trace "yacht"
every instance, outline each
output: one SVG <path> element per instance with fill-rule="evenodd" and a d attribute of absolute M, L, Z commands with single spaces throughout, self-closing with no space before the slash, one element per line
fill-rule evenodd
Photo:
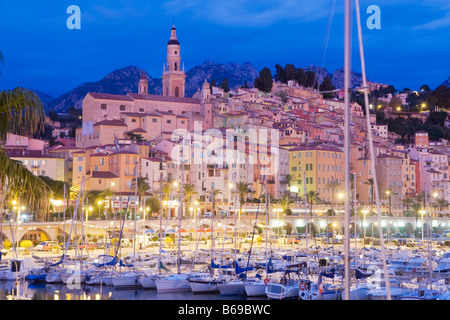
<path fill-rule="evenodd" d="M 172 274 L 163 278 L 156 280 L 156 288 L 159 293 L 170 292 L 182 292 L 191 291 L 191 287 L 188 278 L 188 274 L 181 273 L 179 274 Z"/>

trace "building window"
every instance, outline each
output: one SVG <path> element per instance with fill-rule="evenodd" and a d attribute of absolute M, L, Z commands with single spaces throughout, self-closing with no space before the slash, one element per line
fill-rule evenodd
<path fill-rule="evenodd" d="M 133 118 L 132 121 L 134 124 L 136 121 L 136 119 Z"/>
<path fill-rule="evenodd" d="M 126 106 L 124 105 L 120 105 L 120 111 L 125 111 L 126 110 Z"/>
<path fill-rule="evenodd" d="M 107 104 L 101 104 L 101 109 L 103 110 L 107 109 Z"/>
<path fill-rule="evenodd" d="M 169 124 L 171 123 L 171 120 L 167 120 L 166 123 Z"/>
<path fill-rule="evenodd" d="M 152 118 L 152 122 L 155 123 L 157 122 L 157 119 L 156 118 Z"/>

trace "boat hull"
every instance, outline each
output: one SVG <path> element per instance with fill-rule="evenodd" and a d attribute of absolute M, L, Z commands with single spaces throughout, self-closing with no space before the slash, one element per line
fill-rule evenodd
<path fill-rule="evenodd" d="M 245 284 L 244 288 L 245 290 L 246 295 L 250 297 L 257 297 L 266 296 L 265 290 L 266 286 L 264 283 L 251 283 L 249 284 Z"/>
<path fill-rule="evenodd" d="M 289 299 L 298 299 L 299 295 L 299 289 L 298 285 L 287 286 L 276 283 L 272 284 L 267 285 L 265 290 L 266 296 L 270 299 L 278 300 Z"/>
<path fill-rule="evenodd" d="M 227 283 L 219 284 L 218 287 L 219 293 L 224 296 L 229 295 L 244 295 L 245 293 L 245 285 L 242 281 L 237 283 Z"/>

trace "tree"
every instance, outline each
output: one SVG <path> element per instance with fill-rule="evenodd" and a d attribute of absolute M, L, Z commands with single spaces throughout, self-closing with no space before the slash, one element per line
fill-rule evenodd
<path fill-rule="evenodd" d="M 286 196 L 282 196 L 279 200 L 278 203 L 280 206 L 282 210 L 282 213 L 286 215 L 292 215 L 292 211 L 291 211 L 290 207 L 293 203 L 293 200 Z"/>
<path fill-rule="evenodd" d="M 282 66 L 278 64 L 275 65 L 276 73 L 274 77 L 276 82 L 286 83 L 286 78 L 284 72 L 284 70 Z"/>
<path fill-rule="evenodd" d="M 313 203 L 318 201 L 320 200 L 319 195 L 320 194 L 313 190 L 309 190 L 306 195 L 307 201 L 309 205 L 310 210 L 310 214 L 312 217 L 313 211 Z"/>
<path fill-rule="evenodd" d="M 151 196 L 145 200 L 145 206 L 149 208 L 149 214 L 152 214 L 161 210 L 161 203 L 159 199 L 155 196 Z"/>
<path fill-rule="evenodd" d="M 221 83 L 220 85 L 220 89 L 221 87 L 225 92 L 229 92 L 230 90 L 229 84 L 227 78 L 224 78 Z"/>
<path fill-rule="evenodd" d="M 20 135 L 29 136 L 43 132 L 45 116 L 44 108 L 38 96 L 29 90 L 19 87 L 12 90 L 0 92 L 0 141 L 5 141 L 8 132 Z M 6 194 L 11 200 L 20 197 L 21 203 L 35 213 L 37 220 L 43 220 L 48 213 L 49 203 L 49 195 L 50 189 L 42 180 L 35 176 L 19 161 L 13 160 L 7 156 L 5 149 L 0 144 L 0 186 L 6 189 Z M 4 63 L 3 56 L 0 51 L 0 63 L 2 67 Z M 3 208 L 4 197 L 0 201 L 1 208 Z"/>
<path fill-rule="evenodd" d="M 441 108 L 446 110 L 450 109 L 450 88 L 444 85 L 442 85 L 438 87 L 433 91 L 431 91 L 428 95 L 428 104 L 432 107 L 431 110 L 436 110 L 436 108 Z"/>
<path fill-rule="evenodd" d="M 112 198 L 114 195 L 115 194 L 113 190 L 109 188 L 105 189 L 99 196 L 101 199 L 109 201 L 108 202 L 108 209 L 110 217 L 112 216 Z"/>
<path fill-rule="evenodd" d="M 430 91 L 430 87 L 426 84 L 425 84 L 420 87 L 420 91 L 426 91 L 426 92 Z"/>
<path fill-rule="evenodd" d="M 374 203 L 374 179 L 372 178 L 368 178 L 370 179 L 366 179 L 368 180 L 363 183 L 369 186 L 371 191 L 370 190 L 371 194 L 371 210 L 372 210 Z"/>
<path fill-rule="evenodd" d="M 270 92 L 272 88 L 273 82 L 273 78 L 270 70 L 266 67 L 264 67 L 260 72 L 258 77 L 255 80 L 254 87 L 262 91 L 266 92 Z"/>
<path fill-rule="evenodd" d="M 311 88 L 315 85 L 316 74 L 312 71 L 309 70 L 305 72 L 305 81 L 304 83 L 305 87 L 309 87 Z"/>
<path fill-rule="evenodd" d="M 305 84 L 305 73 L 303 69 L 302 68 L 298 68 L 297 71 L 297 79 L 296 79 L 299 86 L 304 86 Z"/>
<path fill-rule="evenodd" d="M 443 208 L 448 208 L 449 204 L 450 203 L 446 200 L 442 198 L 441 198 L 434 200 L 433 206 L 437 207 L 441 213 L 442 209 L 443 211 Z"/>
<path fill-rule="evenodd" d="M 393 110 L 395 110 L 399 107 L 402 107 L 402 100 L 398 97 L 394 97 L 390 100 L 389 105 Z"/>
<path fill-rule="evenodd" d="M 148 178 L 144 177 L 138 177 L 137 180 L 137 192 L 139 199 L 139 205 L 141 206 L 143 202 L 142 200 L 148 192 L 151 189 L 149 184 L 148 183 Z"/>
<path fill-rule="evenodd" d="M 397 195 L 397 194 L 392 188 L 388 188 L 385 192 L 385 194 L 386 194 L 388 198 L 389 208 L 389 215 L 392 216 L 391 205 L 391 199 L 393 195 Z"/>
<path fill-rule="evenodd" d="M 215 200 L 217 195 L 218 195 L 222 193 L 221 190 L 213 188 L 210 194 L 212 203 L 212 217 L 215 217 L 216 215 L 216 209 L 215 211 L 216 202 Z"/>
<path fill-rule="evenodd" d="M 197 194 L 197 190 L 196 192 L 195 187 L 192 183 L 188 183 L 183 185 L 183 189 L 184 201 L 186 202 L 186 206 L 185 211 L 187 213 L 189 212 L 190 204 L 192 195 Z"/>
<path fill-rule="evenodd" d="M 239 211 L 241 214 L 242 210 L 242 206 L 245 200 L 245 198 L 249 193 L 253 193 L 252 192 L 250 189 L 250 183 L 246 183 L 246 182 L 241 181 L 236 184 L 236 189 L 239 196 L 240 202 L 240 206 Z"/>
<path fill-rule="evenodd" d="M 284 71 L 286 82 L 292 80 L 297 80 L 297 71 L 296 67 L 292 64 L 286 64 Z"/>
<path fill-rule="evenodd" d="M 403 204 L 406 208 L 406 212 L 408 212 L 410 207 L 414 202 L 414 200 L 413 199 L 409 197 L 405 197 L 402 201 Z"/>
<path fill-rule="evenodd" d="M 325 76 L 322 83 L 319 87 L 319 90 L 322 91 L 330 91 L 335 90 L 335 88 L 331 80 L 327 75 L 326 78 Z M 322 94 L 324 98 L 333 98 L 333 93 L 331 92 L 326 92 Z"/>
<path fill-rule="evenodd" d="M 295 180 L 295 176 L 291 174 L 285 174 L 287 175 L 283 175 L 283 179 L 281 183 L 283 184 L 287 184 L 288 187 L 287 188 L 285 192 L 286 193 L 290 195 L 291 189 L 290 191 L 291 186 L 294 182 Z"/>

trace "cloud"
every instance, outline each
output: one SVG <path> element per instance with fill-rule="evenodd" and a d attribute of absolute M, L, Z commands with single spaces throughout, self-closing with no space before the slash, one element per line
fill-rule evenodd
<path fill-rule="evenodd" d="M 450 11 L 443 16 L 443 17 L 436 19 L 424 24 L 414 27 L 414 29 L 428 30 L 432 30 L 442 28 L 449 27 L 450 25 Z"/>
<path fill-rule="evenodd" d="M 163 6 L 169 13 L 176 14 L 187 14 L 188 10 L 197 18 L 212 21 L 222 25 L 237 26 L 267 26 L 288 19 L 300 19 L 304 22 L 314 21 L 328 16 L 331 5 L 334 0 L 299 1 L 297 0 L 261 0 L 257 2 L 248 0 L 230 0 L 226 1 L 220 0 L 210 0 L 206 1 L 194 0 L 172 0 L 163 4 Z"/>

